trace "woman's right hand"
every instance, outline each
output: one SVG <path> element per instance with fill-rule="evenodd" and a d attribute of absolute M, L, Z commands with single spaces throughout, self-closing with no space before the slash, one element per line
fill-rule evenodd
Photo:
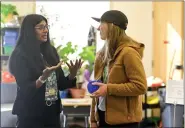
<path fill-rule="evenodd" d="M 91 122 L 91 128 L 98 128 L 98 126 L 96 122 Z"/>
<path fill-rule="evenodd" d="M 44 68 L 41 78 L 42 80 L 46 80 L 53 71 L 53 70 L 48 67 L 45 69 Z"/>
<path fill-rule="evenodd" d="M 61 67 L 62 63 L 63 65 L 63 61 L 62 61 L 60 62 L 55 66 L 49 67 L 47 67 L 47 68 L 43 70 L 42 77 L 41 75 L 42 80 L 46 80 L 50 75 L 50 74 L 58 68 Z"/>
<path fill-rule="evenodd" d="M 55 71 L 57 68 L 61 67 L 62 64 L 64 63 L 62 61 L 57 64 L 56 66 L 48 67 L 46 69 L 43 70 L 42 76 L 39 77 L 38 79 L 36 80 L 36 88 L 40 88 L 43 85 L 43 82 L 42 81 L 45 81 L 50 75 L 53 71 Z M 42 80 L 42 81 L 41 80 Z"/>

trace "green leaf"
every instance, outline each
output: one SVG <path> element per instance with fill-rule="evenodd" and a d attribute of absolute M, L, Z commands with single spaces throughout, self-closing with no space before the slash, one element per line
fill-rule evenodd
<path fill-rule="evenodd" d="M 62 45 L 58 45 L 60 46 L 56 47 L 57 51 L 61 49 Z"/>

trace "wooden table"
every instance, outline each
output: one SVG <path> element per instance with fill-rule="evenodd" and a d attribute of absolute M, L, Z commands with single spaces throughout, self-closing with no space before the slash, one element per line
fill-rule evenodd
<path fill-rule="evenodd" d="M 74 98 L 67 98 L 65 99 L 61 99 L 63 107 L 63 111 L 62 111 L 64 119 L 63 127 L 66 127 L 67 125 L 67 117 L 84 117 L 85 119 L 85 126 L 86 128 L 89 127 L 88 119 L 90 115 L 90 108 L 92 101 L 92 99 L 90 98 L 72 99 Z"/>

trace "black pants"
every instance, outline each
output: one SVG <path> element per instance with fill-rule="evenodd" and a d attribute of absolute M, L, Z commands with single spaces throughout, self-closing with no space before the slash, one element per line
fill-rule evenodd
<path fill-rule="evenodd" d="M 56 106 L 55 104 L 51 106 L 46 106 L 45 109 L 44 114 L 41 116 L 18 116 L 18 124 L 17 128 L 61 128 L 60 121 L 60 114 L 56 112 Z"/>
<path fill-rule="evenodd" d="M 99 121 L 99 127 L 102 128 L 139 128 L 139 123 L 132 123 L 126 124 L 114 125 L 110 125 L 105 122 L 105 112 L 98 109 Z"/>

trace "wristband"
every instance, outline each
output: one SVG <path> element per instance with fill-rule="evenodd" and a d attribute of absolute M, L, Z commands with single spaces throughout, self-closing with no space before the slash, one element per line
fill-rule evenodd
<path fill-rule="evenodd" d="M 42 80 L 40 75 L 39 80 L 43 85 L 45 83 L 46 81 L 47 80 Z"/>

